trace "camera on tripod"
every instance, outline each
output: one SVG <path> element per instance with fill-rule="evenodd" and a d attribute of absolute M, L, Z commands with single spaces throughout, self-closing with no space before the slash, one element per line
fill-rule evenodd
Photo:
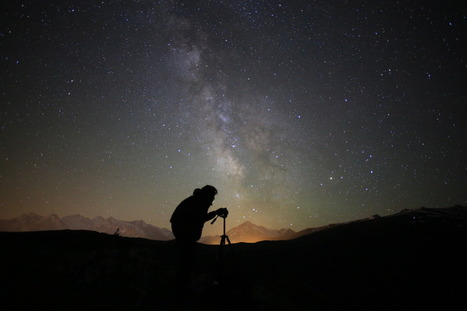
<path fill-rule="evenodd" d="M 221 208 L 217 210 L 217 214 L 216 216 L 211 223 L 212 224 L 214 224 L 218 217 L 220 217 L 224 219 L 224 221 L 227 216 L 228 216 L 228 212 L 227 208 Z M 224 223 L 225 225 L 225 220 Z"/>
<path fill-rule="evenodd" d="M 220 208 L 218 211 L 218 216 L 222 218 L 226 218 L 227 217 L 229 212 L 228 212 L 227 208 Z"/>

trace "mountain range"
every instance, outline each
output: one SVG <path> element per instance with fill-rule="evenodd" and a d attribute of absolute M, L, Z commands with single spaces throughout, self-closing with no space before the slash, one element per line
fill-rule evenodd
<path fill-rule="evenodd" d="M 93 218 L 89 218 L 79 215 L 66 216 L 62 218 L 54 214 L 43 216 L 33 213 L 28 213 L 12 219 L 4 220 L 0 220 L 0 231 L 14 232 L 37 231 L 64 230 L 68 229 L 73 230 L 87 230 L 130 237 L 136 237 L 163 241 L 175 239 L 172 232 L 168 229 L 155 226 L 148 224 L 142 220 L 132 221 L 119 220 L 112 217 L 105 218 L 100 216 Z M 246 242 L 251 243 L 267 240 L 286 240 L 295 238 L 302 235 L 290 229 L 283 229 L 275 230 L 256 225 L 247 221 L 225 232 L 232 243 Z M 200 242 L 206 244 L 216 244 L 220 242 L 220 235 L 203 237 Z M 306 234 L 316 230 L 314 229 L 307 229 Z"/>
<path fill-rule="evenodd" d="M 62 230 L 86 230 L 118 235 L 126 237 L 135 237 L 153 240 L 167 241 L 175 239 L 172 232 L 168 229 L 150 225 L 142 220 L 130 221 L 119 220 L 112 217 L 105 218 L 100 216 L 89 218 L 79 215 L 66 216 L 62 218 L 54 214 L 46 216 L 41 216 L 34 213 L 28 213 L 12 219 L 4 220 L 0 220 L 0 231 L 11 232 L 39 231 Z M 231 243 L 253 243 L 261 241 L 267 241 L 290 240 L 332 227 L 338 224 L 331 224 L 320 227 L 313 228 L 309 228 L 296 232 L 290 229 L 272 229 L 254 224 L 249 221 L 245 222 L 225 232 Z M 439 218 L 448 219 L 449 217 L 466 218 L 467 211 L 464 207 L 456 206 L 448 209 L 444 208 L 427 208 L 423 207 L 416 210 L 410 210 L 406 209 L 394 214 L 384 217 L 402 216 L 407 215 L 415 211 L 418 215 L 411 221 L 420 221 L 427 218 Z M 199 242 L 206 244 L 217 244 L 222 240 L 219 235 L 202 237 Z M 373 215 L 372 217 L 354 221 L 355 222 L 363 221 L 372 218 L 377 219 L 381 217 L 377 215 Z"/>
<path fill-rule="evenodd" d="M 0 231 L 16 232 L 33 231 L 39 231 L 62 230 L 68 229 L 73 230 L 87 230 L 130 237 L 137 237 L 155 240 L 160 240 L 164 241 L 173 239 L 174 237 L 171 231 L 165 228 L 161 228 L 148 224 L 142 220 L 130 221 L 119 220 L 112 217 L 105 218 L 100 216 L 93 218 L 89 218 L 79 215 L 66 216 L 62 218 L 54 214 L 46 216 L 41 216 L 34 213 L 30 213 L 8 220 L 0 220 Z"/>
<path fill-rule="evenodd" d="M 246 242 L 247 243 L 256 243 L 254 242 L 269 240 L 269 241 L 278 240 L 286 240 L 294 238 L 296 234 L 296 232 L 290 229 L 281 229 L 277 230 L 266 228 L 262 226 L 256 225 L 249 221 L 245 221 L 245 222 L 227 231 L 226 234 L 231 242 L 232 243 Z M 210 244 L 216 244 L 220 242 L 222 236 L 216 235 L 214 236 L 209 236 L 203 237 L 200 241 L 201 243 Z"/>

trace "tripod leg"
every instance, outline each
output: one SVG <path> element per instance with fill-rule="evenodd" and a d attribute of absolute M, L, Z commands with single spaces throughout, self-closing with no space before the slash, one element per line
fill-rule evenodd
<path fill-rule="evenodd" d="M 227 241 L 229 246 L 229 248 L 232 254 L 232 258 L 233 258 L 235 262 L 236 260 L 233 247 L 232 246 L 231 242 L 228 236 L 226 236 Z"/>
<path fill-rule="evenodd" d="M 219 247 L 217 260 L 216 267 L 216 272 L 218 276 L 222 275 L 223 274 L 224 266 L 224 250 L 223 250 L 226 243 L 226 239 L 228 239 L 229 238 L 225 235 L 222 235 Z"/>
<path fill-rule="evenodd" d="M 228 239 L 228 237 L 224 235 L 222 237 L 221 235 L 221 240 L 219 249 L 218 254 L 218 263 L 220 263 L 223 259 L 223 249 L 226 244 L 226 239 Z M 230 241 L 229 242 L 230 244 Z"/>

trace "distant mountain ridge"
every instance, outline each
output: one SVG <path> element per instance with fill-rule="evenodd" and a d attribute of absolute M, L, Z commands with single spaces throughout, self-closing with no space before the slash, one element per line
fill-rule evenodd
<path fill-rule="evenodd" d="M 46 216 L 41 216 L 31 212 L 9 220 L 0 220 L 0 231 L 17 232 L 31 231 L 70 230 L 87 230 L 111 234 L 117 234 L 127 237 L 136 237 L 148 239 L 165 241 L 175 239 L 172 233 L 169 229 L 161 228 L 148 224 L 142 220 L 130 221 L 119 220 L 112 217 L 105 218 L 100 216 L 89 218 L 79 215 L 66 216 L 62 218 L 54 214 Z M 247 221 L 227 231 L 231 243 L 238 243 L 242 242 L 251 243 L 262 241 L 289 240 L 298 238 L 319 231 L 345 223 L 325 225 L 321 227 L 309 228 L 296 232 L 290 229 L 271 229 L 251 223 Z M 407 218 L 412 222 L 423 222 L 433 218 L 440 219 L 444 221 L 467 221 L 467 207 L 458 205 L 446 208 L 433 208 L 405 209 L 395 214 L 384 216 L 374 215 L 371 217 L 348 222 L 349 223 L 359 222 L 373 219 L 399 217 Z M 201 238 L 199 242 L 206 244 L 218 244 L 222 238 L 218 235 L 214 236 L 205 236 Z"/>
<path fill-rule="evenodd" d="M 245 221 L 245 222 L 227 231 L 226 234 L 231 242 L 232 243 L 237 243 L 241 242 L 252 243 L 260 241 L 269 240 L 286 240 L 291 239 L 296 237 L 296 232 L 290 229 L 281 229 L 277 230 L 265 228 L 265 227 L 253 224 L 249 221 Z M 200 241 L 201 243 L 210 244 L 215 244 L 220 242 L 221 238 L 218 234 L 215 236 L 210 236 L 202 237 Z"/>
<path fill-rule="evenodd" d="M 155 240 L 172 240 L 174 237 L 171 231 L 167 229 L 154 226 L 146 223 L 142 220 L 132 221 L 125 221 L 116 219 L 112 217 L 105 218 L 100 216 L 90 218 L 79 215 L 66 216 L 61 218 L 54 214 L 46 216 L 41 216 L 31 212 L 9 220 L 0 220 L 0 231 L 19 232 L 29 231 L 72 230 L 87 230 L 112 234 L 116 234 L 118 229 L 118 234 L 127 237 L 137 237 Z M 290 229 L 282 229 L 276 230 L 253 224 L 249 220 L 225 232 L 232 243 L 246 242 L 251 243 L 267 240 L 287 240 L 300 236 L 302 235 Z M 206 236 L 201 238 L 200 242 L 207 244 L 216 244 L 220 242 L 220 236 Z"/>
<path fill-rule="evenodd" d="M 68 229 L 67 226 L 59 216 L 53 214 L 46 216 L 41 216 L 37 214 L 33 213 L 25 214 L 18 217 L 12 219 L 6 220 L 0 220 L 0 230 L 3 231 L 19 232 L 22 231 L 34 231 L 55 230 L 59 230 Z"/>
<path fill-rule="evenodd" d="M 31 212 L 9 220 L 0 220 L 0 231 L 20 232 L 25 231 L 38 231 L 61 230 L 69 229 L 72 230 L 87 230 L 101 232 L 109 234 L 117 234 L 128 237 L 137 237 L 155 240 L 170 240 L 174 238 L 172 232 L 165 228 L 160 228 L 146 223 L 142 220 L 132 221 L 125 221 L 116 219 L 112 217 L 105 218 L 98 216 L 92 219 L 79 215 L 66 216 L 62 218 L 54 214 L 46 216 L 41 216 Z"/>

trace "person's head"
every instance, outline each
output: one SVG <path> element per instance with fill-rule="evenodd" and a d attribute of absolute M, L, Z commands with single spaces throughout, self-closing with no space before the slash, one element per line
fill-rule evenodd
<path fill-rule="evenodd" d="M 216 188 L 210 185 L 205 185 L 201 190 L 206 196 L 210 196 L 214 197 L 218 192 Z"/>
<path fill-rule="evenodd" d="M 204 200 L 211 205 L 214 200 L 216 194 L 218 193 L 216 188 L 210 185 L 207 185 L 200 189 L 195 189 L 194 193 L 195 195 L 199 195 Z"/>

